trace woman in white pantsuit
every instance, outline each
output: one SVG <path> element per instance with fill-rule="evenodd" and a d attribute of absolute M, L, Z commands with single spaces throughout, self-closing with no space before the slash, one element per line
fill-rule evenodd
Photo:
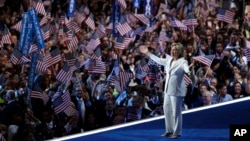
<path fill-rule="evenodd" d="M 164 92 L 164 101 L 163 106 L 165 118 L 165 124 L 166 130 L 164 134 L 161 135 L 164 136 L 169 136 L 169 138 L 177 138 L 182 135 L 182 105 L 183 99 L 186 94 L 186 88 L 184 78 L 184 74 L 186 73 L 190 73 L 190 72 L 187 60 L 186 61 L 183 57 L 183 47 L 181 43 L 172 43 L 171 46 L 171 58 L 160 58 L 156 56 L 149 52 L 147 46 L 143 45 L 140 46 L 140 51 L 148 56 L 153 60 L 159 64 L 164 66 L 165 72 L 167 73 L 166 78 Z"/>

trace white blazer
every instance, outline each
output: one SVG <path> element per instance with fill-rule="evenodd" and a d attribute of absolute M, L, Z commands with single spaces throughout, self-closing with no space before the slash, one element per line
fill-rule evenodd
<path fill-rule="evenodd" d="M 190 72 L 187 60 L 186 60 L 182 57 L 175 61 L 173 60 L 171 65 L 171 62 L 172 58 L 160 58 L 155 55 L 151 53 L 147 53 L 148 56 L 157 63 L 163 66 L 166 73 L 166 79 L 165 83 L 164 92 L 166 95 L 179 96 L 180 96 L 184 97 L 186 94 L 186 88 L 184 78 L 184 74 Z"/>

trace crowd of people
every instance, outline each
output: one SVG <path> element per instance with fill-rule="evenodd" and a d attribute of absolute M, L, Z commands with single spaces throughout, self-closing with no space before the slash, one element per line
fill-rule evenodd
<path fill-rule="evenodd" d="M 76 0 L 76 5 L 73 17 L 68 15 L 69 1 L 65 0 L 39 0 L 35 1 L 25 0 L 0 0 L 0 28 L 1 32 L 0 59 L 0 132 L 1 139 L 10 141 L 23 140 L 45 140 L 85 132 L 96 129 L 162 115 L 164 114 L 163 106 L 165 79 L 167 75 L 163 67 L 155 62 L 148 56 L 140 52 L 140 45 L 147 46 L 149 53 L 161 58 L 170 57 L 171 44 L 175 43 L 183 45 L 183 56 L 187 61 L 191 71 L 185 74 L 183 79 L 187 91 L 183 100 L 182 110 L 186 110 L 199 107 L 228 101 L 244 97 L 250 96 L 250 79 L 249 64 L 250 56 L 248 52 L 250 35 L 250 10 L 248 6 L 248 1 L 222 0 L 152 0 L 151 17 L 145 17 L 144 13 L 146 0 L 141 0 L 138 8 L 134 8 L 133 0 L 116 0 L 120 8 L 120 19 L 125 20 L 126 26 L 125 30 L 118 30 L 124 21 L 115 26 L 113 21 L 114 17 L 113 12 L 115 0 Z M 44 48 L 37 48 L 35 42 L 31 42 L 31 46 L 28 54 L 24 54 L 20 48 L 23 14 L 32 8 L 36 9 L 45 44 Z M 43 59 L 37 60 L 35 78 L 30 78 L 32 57 L 34 52 L 38 53 Z M 225 17 L 227 12 L 234 16 Z M 190 18 L 193 22 L 186 24 Z M 39 69 L 38 65 L 46 66 Z M 172 87 L 170 82 L 167 87 Z M 114 32 L 119 33 L 117 37 Z M 30 84 L 30 79 L 34 81 Z M 224 12 L 220 13 L 222 8 Z M 116 27 L 117 31 L 112 29 Z"/>

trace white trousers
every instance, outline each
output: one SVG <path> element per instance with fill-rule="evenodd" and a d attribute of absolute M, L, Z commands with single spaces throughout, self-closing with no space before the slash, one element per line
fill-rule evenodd
<path fill-rule="evenodd" d="M 183 97 L 179 96 L 176 96 L 164 95 L 164 100 L 163 107 L 165 118 L 165 124 L 166 132 L 168 133 L 172 133 L 178 135 L 182 135 L 182 107 Z"/>

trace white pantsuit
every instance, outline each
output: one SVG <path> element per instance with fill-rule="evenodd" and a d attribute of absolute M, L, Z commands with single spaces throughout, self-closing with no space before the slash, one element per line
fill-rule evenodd
<path fill-rule="evenodd" d="M 182 133 L 182 112 L 181 114 L 182 108 L 181 104 L 182 106 L 183 97 L 179 96 L 175 96 L 165 95 L 164 98 L 163 108 L 165 115 L 165 125 L 166 133 L 174 133 L 178 135 L 181 135 Z"/>
<path fill-rule="evenodd" d="M 171 59 L 173 58 L 168 59 L 164 58 L 160 58 L 148 52 L 147 55 L 153 60 L 159 64 L 164 66 L 164 67 L 166 74 L 166 81 L 164 89 L 164 101 L 163 106 L 165 117 L 165 123 L 166 133 L 172 133 L 176 135 L 181 135 L 182 133 L 182 115 L 181 113 L 182 109 L 182 105 L 183 99 L 186 94 L 186 88 L 184 78 L 184 74 L 190 72 L 189 69 L 188 62 L 184 58 L 180 58 L 176 60 Z"/>

